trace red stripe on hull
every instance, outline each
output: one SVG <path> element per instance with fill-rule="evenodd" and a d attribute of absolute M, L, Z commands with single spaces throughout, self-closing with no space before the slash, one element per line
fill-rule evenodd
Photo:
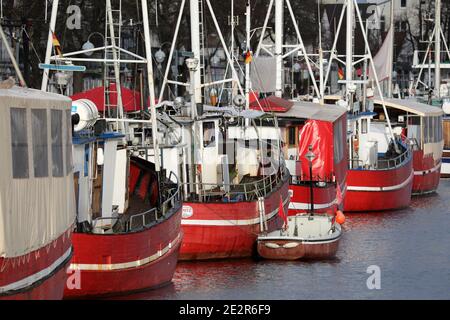
<path fill-rule="evenodd" d="M 347 212 L 358 212 L 379 211 L 394 210 L 404 208 L 409 206 L 411 202 L 413 175 L 412 160 L 401 167 L 390 170 L 349 170 L 347 179 L 348 185 L 345 202 L 344 210 Z M 377 191 L 355 191 L 351 188 L 388 188 L 397 186 L 396 190 L 388 191 L 386 189 Z"/>
<path fill-rule="evenodd" d="M 66 288 L 64 298 L 94 297 L 120 294 L 145 290 L 159 287 L 170 282 L 175 271 L 181 242 L 180 234 L 181 208 L 165 221 L 155 226 L 140 232 L 126 234 L 112 235 L 74 234 L 73 238 L 75 253 L 71 265 L 79 265 L 81 269 L 80 274 L 80 282 L 81 288 L 70 290 Z M 170 243 L 174 243 L 168 252 L 157 259 L 151 262 L 133 267 L 125 267 L 114 270 L 86 270 L 83 266 L 111 265 L 127 264 L 136 262 L 153 256 L 163 249 L 168 247 Z"/>
<path fill-rule="evenodd" d="M 440 167 L 437 170 L 436 167 L 440 166 L 441 160 L 442 159 L 434 159 L 432 154 L 427 156 L 424 155 L 423 150 L 414 151 L 414 168 L 415 174 L 413 184 L 413 194 L 417 195 L 430 193 L 435 192 L 438 188 L 440 180 Z M 417 173 L 423 173 L 419 175 Z"/>
<path fill-rule="evenodd" d="M 185 205 L 193 208 L 193 215 L 189 219 L 185 219 L 182 228 L 184 232 L 184 237 L 180 254 L 180 260 L 198 260 L 232 258 L 251 257 L 256 251 L 256 243 L 257 237 L 260 232 L 260 222 L 255 223 L 238 225 L 232 221 L 254 220 L 259 219 L 258 202 L 225 203 L 185 203 Z M 265 208 L 266 216 L 273 212 L 278 210 L 280 203 L 280 194 L 285 204 L 285 212 L 288 213 L 289 197 L 288 188 L 290 183 L 286 180 L 279 190 L 272 193 L 269 197 L 265 199 Z M 279 215 L 275 214 L 271 219 L 267 221 L 269 233 L 283 226 L 283 222 Z M 214 221 L 227 225 L 215 225 Z M 198 222 L 198 223 L 190 225 L 185 222 Z"/>
<path fill-rule="evenodd" d="M 71 236 L 71 228 L 50 244 L 24 256 L 15 258 L 0 258 L 0 287 L 11 285 L 21 280 L 34 275 L 50 267 L 68 251 L 72 247 Z M 40 299 L 45 300 L 61 300 L 63 297 L 63 293 L 67 278 L 66 269 L 68 266 L 69 260 L 60 262 L 63 263 L 47 276 L 26 288 L 22 289 L 16 293 L 4 295 L 0 295 L 0 300 L 4 299 L 11 300 L 28 300 L 26 299 L 36 300 Z"/>

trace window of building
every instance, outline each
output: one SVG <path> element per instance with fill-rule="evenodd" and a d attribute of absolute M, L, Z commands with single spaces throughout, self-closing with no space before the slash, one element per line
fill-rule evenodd
<path fill-rule="evenodd" d="M 33 146 L 33 152 L 34 174 L 35 178 L 43 178 L 49 176 L 48 163 L 48 144 L 47 121 L 47 109 L 33 109 L 31 112 L 32 136 Z"/>
<path fill-rule="evenodd" d="M 401 0 L 401 7 L 404 8 L 407 6 L 407 1 L 405 0 Z"/>
<path fill-rule="evenodd" d="M 10 111 L 11 133 L 12 158 L 13 174 L 13 179 L 24 179 L 29 178 L 28 148 L 27 127 L 26 109 L 20 108 L 11 108 Z"/>
<path fill-rule="evenodd" d="M 51 126 L 52 148 L 52 171 L 53 177 L 63 177 L 64 173 L 63 148 L 62 123 L 63 119 L 63 114 L 62 110 L 51 110 Z"/>

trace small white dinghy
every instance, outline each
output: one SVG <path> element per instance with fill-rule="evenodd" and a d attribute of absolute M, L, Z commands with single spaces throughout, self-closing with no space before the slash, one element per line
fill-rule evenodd
<path fill-rule="evenodd" d="M 310 214 L 306 215 L 300 215 L 288 217 L 287 222 L 287 228 L 259 236 L 257 249 L 260 256 L 266 259 L 285 260 L 312 259 L 330 259 L 335 257 L 338 249 L 339 242 L 342 236 L 342 227 L 333 217 L 326 215 L 317 215 Z"/>

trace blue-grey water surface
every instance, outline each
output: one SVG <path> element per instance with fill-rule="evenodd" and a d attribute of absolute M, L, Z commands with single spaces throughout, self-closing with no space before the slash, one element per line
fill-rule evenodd
<path fill-rule="evenodd" d="M 161 289 L 121 298 L 142 299 L 200 299 L 204 300 L 217 299 L 280 299 L 284 300 L 293 299 L 450 299 L 450 180 L 442 180 L 438 194 L 429 196 L 414 198 L 410 208 L 394 212 L 348 215 L 343 239 L 336 259 L 328 262 L 281 262 L 248 260 L 234 260 L 207 262 L 180 263 L 173 280 L 173 284 Z M 380 266 L 381 272 L 381 290 L 369 290 L 366 283 L 369 276 L 366 269 L 372 265 Z"/>

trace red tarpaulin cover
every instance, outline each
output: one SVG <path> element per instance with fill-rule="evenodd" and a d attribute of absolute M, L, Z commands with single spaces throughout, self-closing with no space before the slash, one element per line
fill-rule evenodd
<path fill-rule="evenodd" d="M 71 96 L 72 100 L 88 99 L 95 103 L 99 111 L 99 112 L 103 112 L 105 108 L 104 87 L 102 86 L 80 93 Z M 124 112 L 131 112 L 141 110 L 141 96 L 139 92 L 135 91 L 122 87 L 122 99 L 124 110 Z M 117 93 L 113 92 L 110 95 L 111 105 L 117 105 Z M 110 91 L 116 91 L 116 85 L 111 83 Z"/>
<path fill-rule="evenodd" d="M 250 107 L 251 109 L 260 111 L 262 106 L 263 112 L 287 112 L 293 107 L 294 103 L 281 98 L 279 98 L 275 96 L 270 96 L 266 98 L 259 100 L 259 105 L 257 100 L 250 103 Z"/>
<path fill-rule="evenodd" d="M 299 155 L 301 162 L 303 177 L 306 180 L 311 180 L 310 174 L 309 163 L 305 156 L 309 151 L 309 146 L 312 146 L 312 152 L 316 155 L 312 165 L 313 171 L 313 179 L 323 180 L 332 177 L 334 164 L 334 150 L 333 127 L 333 123 L 315 120 L 308 120 L 304 126 L 300 134 L 299 147 Z"/>

